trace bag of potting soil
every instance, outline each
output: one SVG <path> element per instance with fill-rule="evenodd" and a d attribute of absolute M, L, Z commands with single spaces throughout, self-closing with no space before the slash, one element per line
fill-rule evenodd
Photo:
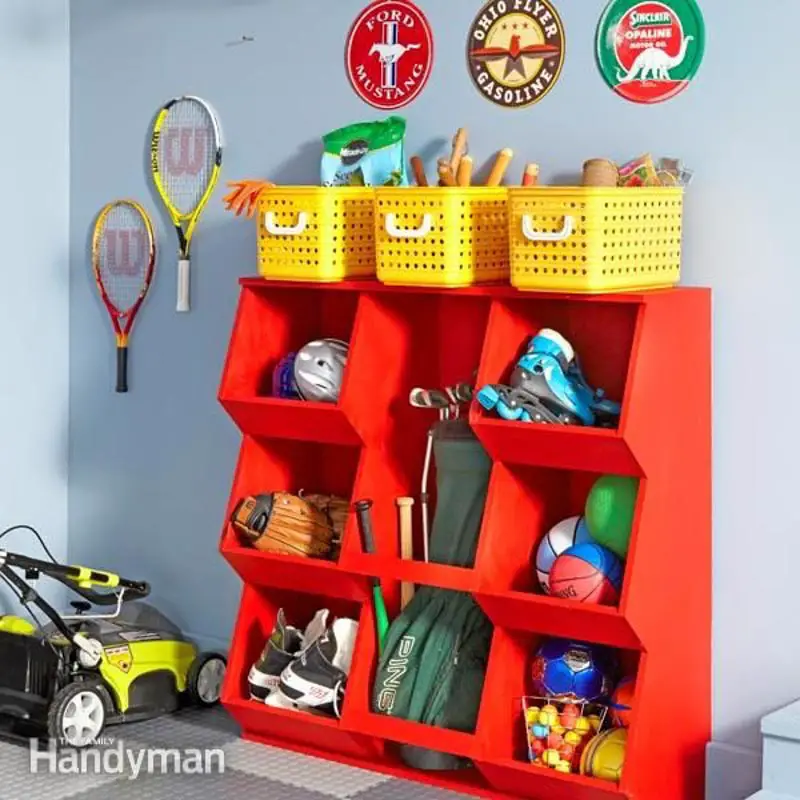
<path fill-rule="evenodd" d="M 400 117 L 394 116 L 382 121 L 358 123 L 332 131 L 323 137 L 324 151 L 321 164 L 321 181 L 323 186 L 407 186 L 409 182 L 405 153 L 406 120 Z"/>

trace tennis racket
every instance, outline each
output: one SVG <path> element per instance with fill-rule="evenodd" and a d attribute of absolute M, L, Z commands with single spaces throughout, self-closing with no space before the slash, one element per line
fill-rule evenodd
<path fill-rule="evenodd" d="M 154 183 L 176 230 L 179 247 L 177 312 L 190 311 L 190 254 L 192 239 L 199 219 L 218 181 L 222 160 L 222 136 L 217 116 L 209 104 L 195 96 L 182 96 L 171 100 L 159 111 L 153 127 L 151 145 L 151 166 Z"/>
<path fill-rule="evenodd" d="M 106 205 L 101 211 L 95 224 L 92 248 L 93 271 L 101 297 L 110 315 L 116 339 L 117 353 L 117 393 L 127 393 L 128 343 L 135 319 L 148 293 L 155 271 L 156 250 L 152 224 L 144 209 L 135 201 L 123 200 Z"/>

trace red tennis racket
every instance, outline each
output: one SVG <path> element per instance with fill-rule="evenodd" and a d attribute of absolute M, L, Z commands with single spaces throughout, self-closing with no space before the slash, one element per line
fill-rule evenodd
<path fill-rule="evenodd" d="M 116 339 L 117 355 L 117 393 L 127 393 L 128 343 L 136 317 L 147 295 L 155 273 L 156 250 L 152 224 L 145 210 L 136 201 L 122 200 L 106 205 L 101 211 L 95 224 L 92 248 L 93 270 L 101 297 L 110 315 Z"/>

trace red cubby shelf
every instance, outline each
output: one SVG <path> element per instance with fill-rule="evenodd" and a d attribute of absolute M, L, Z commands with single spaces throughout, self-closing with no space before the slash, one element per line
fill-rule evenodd
<path fill-rule="evenodd" d="M 321 584 L 332 597 L 355 599 L 364 596 L 364 581 L 327 560 L 278 555 L 257 551 L 242 541 L 228 521 L 239 498 L 266 491 L 311 492 L 328 493 L 350 498 L 361 453 L 361 448 L 278 439 L 274 441 L 244 437 L 226 516 L 221 543 L 221 552 L 248 585 L 313 591 Z"/>
<path fill-rule="evenodd" d="M 517 797 L 532 798 L 587 799 L 638 796 L 626 793 L 624 782 L 621 786 L 578 775 L 562 776 L 527 763 L 521 697 L 531 694 L 530 675 L 530 653 L 535 650 L 542 637 L 536 634 L 496 627 L 484 692 L 482 713 L 479 725 L 485 745 L 477 767 L 494 786 Z M 616 649 L 620 663 L 625 674 L 636 676 L 638 689 L 641 656 L 637 650 Z M 634 702 L 634 716 L 639 714 L 638 696 Z M 592 643 L 601 644 L 595 638 Z"/>
<path fill-rule="evenodd" d="M 273 369 L 283 357 L 314 339 L 328 337 L 350 340 L 356 323 L 358 296 L 352 293 L 322 293 L 310 288 L 295 290 L 276 287 L 267 292 L 247 291 L 242 293 L 236 316 L 233 338 L 225 365 L 219 398 L 226 410 L 245 435 L 356 446 L 362 442 L 342 409 L 348 390 L 346 379 L 339 404 L 314 403 L 270 398 Z"/>
<path fill-rule="evenodd" d="M 244 545 L 226 523 L 220 549 L 245 583 L 223 700 L 250 739 L 484 797 L 542 800 L 697 800 L 704 796 L 704 746 L 710 736 L 711 301 L 708 290 L 692 288 L 598 296 L 520 293 L 506 284 L 456 290 L 387 287 L 369 280 L 328 285 L 274 282 L 249 277 L 241 281 L 241 295 L 219 397 L 244 434 L 228 511 L 245 494 L 276 490 L 333 492 L 352 499 L 373 498 L 377 553 L 363 553 L 354 518 L 348 523 L 338 563 L 261 554 Z M 543 327 L 555 327 L 575 345 L 589 382 L 623 403 L 617 430 L 508 423 L 472 405 L 468 419 L 494 462 L 474 569 L 422 562 L 418 497 L 426 435 L 437 413 L 410 408 L 407 394 L 415 387 L 432 388 L 476 378 L 476 384 L 504 382 L 525 341 Z M 446 731 L 375 714 L 370 709 L 377 654 L 368 578 L 381 578 L 391 616 L 398 612 L 401 581 L 471 592 L 496 628 L 475 732 Z M 579 775 L 564 775 L 526 764 L 519 700 L 526 691 L 531 654 L 543 636 L 570 637 L 618 649 L 636 676 L 636 696 L 623 781 L 618 785 Z M 557 520 L 581 512 L 587 490 L 600 473 L 640 478 L 633 536 L 618 607 L 590 607 L 538 593 L 533 559 L 540 539 Z M 247 698 L 246 675 L 282 606 L 302 624 L 321 606 L 359 618 L 360 629 L 341 720 L 271 710 Z M 280 401 L 268 397 L 271 369 L 284 354 L 321 335 L 349 339 L 351 348 L 341 400 L 335 405 Z M 419 745 L 470 757 L 473 767 L 457 773 L 423 773 L 406 766 L 398 756 L 397 744 Z M 416 562 L 399 560 L 395 498 L 415 496 Z M 692 656 L 691 670 L 676 670 L 674 665 L 688 651 Z M 668 722 L 681 707 L 680 725 Z"/>
<path fill-rule="evenodd" d="M 562 519 L 582 514 L 589 490 L 599 476 L 595 473 L 513 464 L 495 463 L 479 546 L 475 573 L 477 577 L 476 599 L 495 625 L 567 638 L 587 640 L 618 647 L 639 647 L 641 643 L 624 613 L 629 576 L 625 574 L 620 602 L 616 607 L 587 605 L 543 594 L 538 586 L 535 568 L 536 555 L 540 542 L 549 529 Z M 512 538 L 508 536 L 508 519 L 527 521 Z M 633 539 L 636 539 L 638 526 L 635 522 Z M 636 577 L 631 569 L 630 581 Z"/>
<path fill-rule="evenodd" d="M 309 746 L 323 746 L 333 752 L 359 757 L 370 757 L 381 749 L 373 738 L 345 728 L 348 710 L 344 708 L 342 721 L 325 716 L 271 708 L 250 699 L 247 683 L 248 670 L 258 657 L 271 633 L 280 607 L 284 609 L 289 623 L 304 628 L 319 608 L 328 608 L 333 615 L 345 616 L 359 620 L 362 613 L 362 605 L 357 602 L 302 592 L 247 586 L 244 591 L 228 667 L 229 678 L 224 688 L 223 702 L 244 730 L 256 730 L 263 736 L 278 738 Z"/>

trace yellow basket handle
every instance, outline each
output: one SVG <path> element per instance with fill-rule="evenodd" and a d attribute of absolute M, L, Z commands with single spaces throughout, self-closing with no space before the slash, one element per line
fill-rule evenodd
<path fill-rule="evenodd" d="M 522 231 L 525 238 L 532 242 L 557 242 L 566 240 L 571 236 L 575 229 L 575 219 L 571 216 L 565 216 L 563 226 L 560 231 L 547 232 L 539 231 L 534 228 L 533 220 L 530 215 L 522 215 Z"/>
<path fill-rule="evenodd" d="M 306 231 L 308 224 L 308 216 L 306 212 L 299 212 L 297 224 L 293 226 L 282 226 L 277 223 L 274 212 L 265 212 L 264 221 L 265 227 L 268 233 L 274 236 L 298 236 Z"/>
<path fill-rule="evenodd" d="M 433 228 L 433 219 L 432 215 L 427 213 L 423 215 L 422 225 L 416 229 L 402 229 L 397 226 L 397 219 L 395 214 L 390 213 L 385 215 L 385 228 L 386 232 L 390 237 L 400 239 L 414 239 L 423 238 L 429 235 Z"/>

